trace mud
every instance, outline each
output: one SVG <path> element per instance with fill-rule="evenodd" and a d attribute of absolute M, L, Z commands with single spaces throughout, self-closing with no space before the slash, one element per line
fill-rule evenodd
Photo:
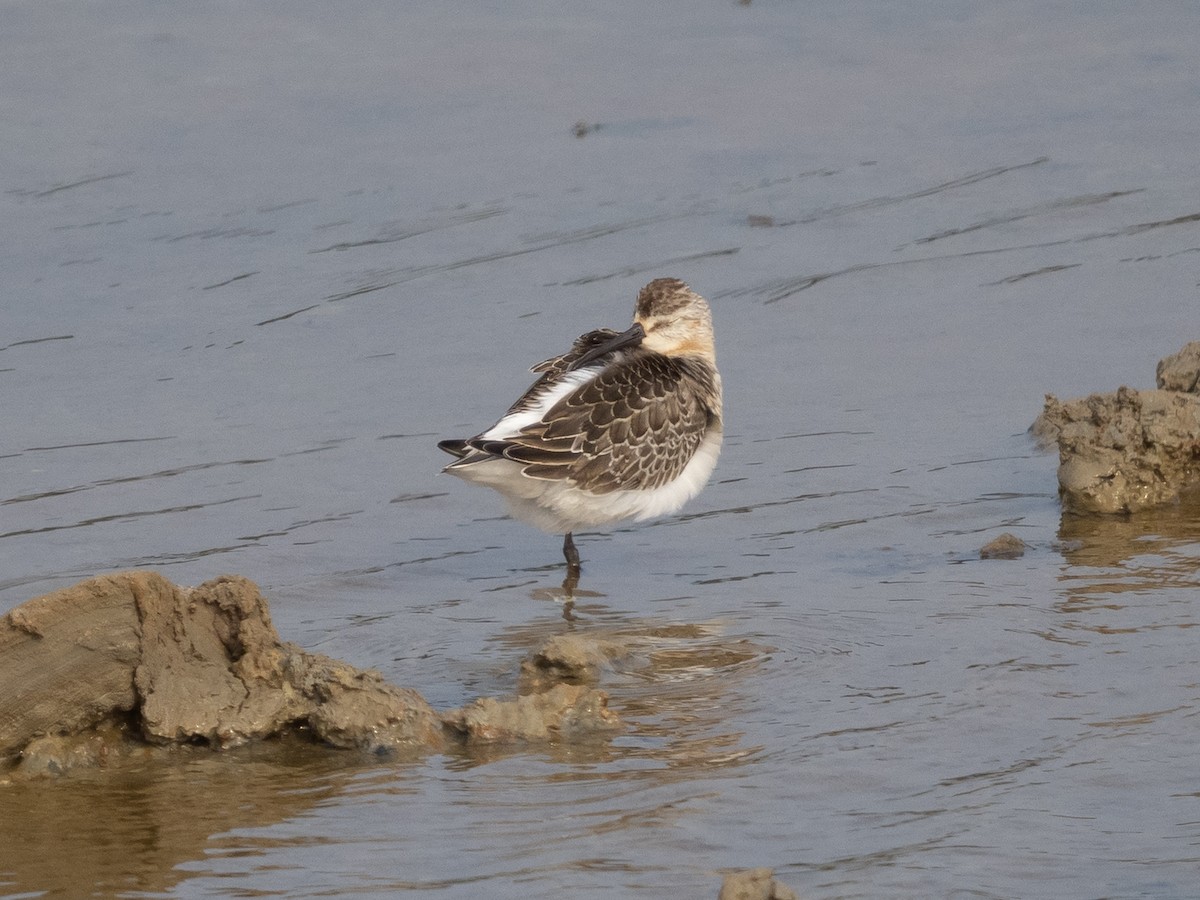
<path fill-rule="evenodd" d="M 579 684 L 592 684 L 599 681 L 604 666 L 612 660 L 627 656 L 631 651 L 629 640 L 568 634 L 552 636 L 522 662 L 520 672 L 522 689 L 530 692 L 543 690 L 558 683 Z"/>
<path fill-rule="evenodd" d="M 1025 542 L 1013 534 L 1005 532 L 983 546 L 980 550 L 980 558 L 985 559 L 1015 559 L 1023 556 L 1026 548 Z"/>
<path fill-rule="evenodd" d="M 581 680 L 607 652 L 582 642 L 542 654 L 549 662 L 536 683 L 524 686 L 525 695 L 512 700 L 483 699 L 440 716 L 417 692 L 387 683 L 377 671 L 361 669 L 282 641 L 271 623 L 268 603 L 254 583 L 237 576 L 223 576 L 192 588 L 179 587 L 154 572 L 135 571 L 97 577 L 24 603 L 0 619 L 0 765 L 22 775 L 60 774 L 75 768 L 102 766 L 155 746 L 197 744 L 219 749 L 287 734 L 299 734 L 326 746 L 377 753 L 426 752 L 444 749 L 448 740 L 486 743 L 573 739 L 620 728 L 618 716 L 607 709 L 607 695 L 591 686 L 561 683 L 564 679 Z"/>
<path fill-rule="evenodd" d="M 755 868 L 725 875 L 717 900 L 798 900 L 798 895 L 791 889 L 774 878 L 772 869 L 766 868 Z"/>
<path fill-rule="evenodd" d="M 1177 353 L 1161 359 L 1156 368 L 1156 385 L 1159 389 L 1192 393 L 1200 393 L 1200 341 L 1189 343 Z"/>
<path fill-rule="evenodd" d="M 1064 508 L 1080 513 L 1131 513 L 1176 501 L 1181 495 L 1200 486 L 1200 394 L 1195 392 L 1200 380 L 1200 342 L 1194 342 L 1158 363 L 1156 375 L 1157 389 L 1140 391 L 1122 385 L 1116 392 L 1067 401 L 1047 395 L 1044 409 L 1030 430 L 1046 446 L 1057 444 L 1060 458 L 1058 477 Z"/>
<path fill-rule="evenodd" d="M 446 714 L 444 720 L 448 728 L 470 742 L 495 743 L 580 739 L 591 735 L 619 730 L 621 726 L 617 715 L 607 708 L 608 698 L 605 692 L 579 685 L 557 684 L 547 690 L 507 700 L 481 698 L 464 707 Z"/>

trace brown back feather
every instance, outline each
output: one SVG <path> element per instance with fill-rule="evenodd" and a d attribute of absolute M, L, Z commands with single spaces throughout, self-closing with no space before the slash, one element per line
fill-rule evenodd
<path fill-rule="evenodd" d="M 692 364 L 685 357 L 668 357 L 656 353 L 635 351 L 559 402 L 540 422 L 526 427 L 519 435 L 506 441 L 503 456 L 528 464 L 523 471 L 530 477 L 570 481 L 594 493 L 658 488 L 678 477 L 699 446 L 716 413 L 715 386 L 707 367 Z"/>

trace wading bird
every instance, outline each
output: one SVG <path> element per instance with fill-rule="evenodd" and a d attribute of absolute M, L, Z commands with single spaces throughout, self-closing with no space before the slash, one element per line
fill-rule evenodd
<path fill-rule="evenodd" d="M 440 441 L 438 447 L 458 458 L 443 470 L 501 493 L 514 517 L 552 533 L 563 534 L 570 589 L 578 582 L 580 562 L 571 532 L 673 513 L 702 489 L 715 467 L 722 443 L 722 387 L 716 364 L 711 312 L 706 301 L 678 279 L 658 278 L 642 288 L 637 298 L 633 325 L 623 333 L 601 328 L 578 337 L 569 351 L 532 367 L 540 376 L 492 427 L 472 438 Z"/>

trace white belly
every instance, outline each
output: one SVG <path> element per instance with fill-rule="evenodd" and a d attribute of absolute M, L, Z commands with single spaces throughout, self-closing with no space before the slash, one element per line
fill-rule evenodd
<path fill-rule="evenodd" d="M 510 512 L 514 517 L 551 533 L 562 534 L 582 528 L 604 526 L 627 520 L 641 521 L 675 512 L 703 488 L 715 467 L 722 443 L 722 432 L 714 430 L 709 432 L 685 468 L 675 480 L 655 489 L 617 491 L 605 494 L 593 494 L 565 482 L 532 478 L 523 474 L 521 465 L 513 461 L 499 458 L 447 470 L 465 480 L 495 489 L 505 498 Z"/>

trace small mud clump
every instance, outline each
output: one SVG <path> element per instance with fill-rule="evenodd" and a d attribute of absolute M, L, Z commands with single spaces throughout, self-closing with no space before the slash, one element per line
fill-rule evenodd
<path fill-rule="evenodd" d="M 1200 393 L 1200 341 L 1189 343 L 1177 353 L 1162 359 L 1158 364 L 1156 370 L 1156 384 L 1159 389 L 1191 393 Z"/>
<path fill-rule="evenodd" d="M 445 714 L 443 720 L 448 727 L 470 743 L 510 743 L 584 738 L 589 735 L 610 733 L 621 728 L 620 720 L 608 707 L 608 695 L 603 691 L 579 685 L 559 684 L 548 690 L 507 700 L 481 698 L 462 708 Z"/>
<path fill-rule="evenodd" d="M 1011 533 L 1005 532 L 983 546 L 980 550 L 980 559 L 1015 559 L 1023 556 L 1026 548 L 1025 542 Z"/>
<path fill-rule="evenodd" d="M 790 888 L 775 879 L 772 869 L 763 867 L 736 872 L 725 876 L 717 900 L 799 900 L 798 895 Z"/>
<path fill-rule="evenodd" d="M 539 691 L 560 683 L 575 684 L 593 684 L 599 681 L 603 666 L 609 661 L 628 654 L 630 650 L 628 646 L 616 640 L 565 634 L 552 637 L 529 655 L 521 664 L 521 684 L 524 692 Z"/>

